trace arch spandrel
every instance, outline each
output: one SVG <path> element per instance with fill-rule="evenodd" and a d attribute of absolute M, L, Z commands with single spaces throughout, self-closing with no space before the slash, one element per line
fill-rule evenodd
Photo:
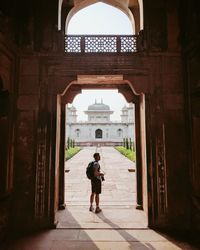
<path fill-rule="evenodd" d="M 73 81 L 69 83 L 63 92 L 64 93 L 60 93 L 62 99 L 62 103 L 66 104 L 68 103 L 72 103 L 76 95 L 82 93 L 82 90 L 85 89 L 102 89 L 102 87 L 105 89 L 117 89 L 119 93 L 123 95 L 127 102 L 139 103 L 139 97 L 141 93 L 137 93 L 134 88 L 132 83 L 126 80 L 124 80 L 120 82 L 110 82 L 96 83 L 96 82 L 88 84 L 84 83 L 81 83 L 77 81 Z"/>

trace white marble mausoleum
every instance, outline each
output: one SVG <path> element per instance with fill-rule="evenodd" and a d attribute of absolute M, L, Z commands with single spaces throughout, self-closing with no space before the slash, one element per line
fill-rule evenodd
<path fill-rule="evenodd" d="M 66 117 L 66 141 L 68 137 L 75 140 L 76 144 L 82 146 L 107 145 L 122 145 L 123 138 L 131 138 L 131 141 L 135 141 L 135 137 L 134 116 L 135 118 L 134 105 L 129 103 L 128 107 L 124 106 L 121 111 L 121 121 L 112 121 L 110 117 L 113 112 L 108 105 L 104 104 L 102 100 L 101 103 L 95 101 L 95 103 L 88 106 L 88 109 L 84 112 L 88 115 L 87 121 L 77 121 L 77 109 L 73 106 L 67 106 Z"/>

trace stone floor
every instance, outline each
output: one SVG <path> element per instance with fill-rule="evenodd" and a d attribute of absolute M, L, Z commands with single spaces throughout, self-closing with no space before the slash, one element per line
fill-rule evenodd
<path fill-rule="evenodd" d="M 1 250 L 69 250 L 73 249 L 82 250 L 130 250 L 130 249 L 137 250 L 195 250 L 200 249 L 192 246 L 185 242 L 175 240 L 167 236 L 154 231 L 149 229 L 138 230 L 112 229 L 86 229 L 56 229 L 54 230 L 49 230 L 25 237 L 25 236 L 12 241 L 3 246 L 2 246 Z"/>
<path fill-rule="evenodd" d="M 200 249 L 192 246 L 185 242 L 176 240 L 153 230 L 147 229 L 147 220 L 144 212 L 135 209 L 136 201 L 135 176 L 135 172 L 129 172 L 128 169 L 135 169 L 135 165 L 112 148 L 86 148 L 66 163 L 66 170 L 70 170 L 66 174 L 66 209 L 57 213 L 58 224 L 57 229 L 52 230 L 48 230 L 34 234 L 28 235 L 11 240 L 0 249 L 5 250 L 69 250 L 73 249 L 88 250 L 95 250 L 99 249 L 106 250 L 128 250 L 132 249 L 143 250 L 181 250 Z M 85 169 L 89 161 L 92 160 L 92 155 L 97 149 L 102 156 L 100 163 L 105 175 L 106 180 L 103 184 L 103 189 L 101 197 L 101 201 L 102 213 L 96 214 L 88 211 L 88 198 L 90 194 L 90 183 L 85 174 Z"/>

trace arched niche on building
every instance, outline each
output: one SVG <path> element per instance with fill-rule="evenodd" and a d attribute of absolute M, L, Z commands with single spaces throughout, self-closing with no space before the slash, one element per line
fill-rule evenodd
<path fill-rule="evenodd" d="M 117 132 L 117 136 L 120 138 L 124 137 L 123 136 L 123 130 L 122 129 L 118 129 Z"/>
<path fill-rule="evenodd" d="M 103 131 L 101 129 L 97 129 L 96 131 L 95 129 L 95 138 L 98 139 L 102 139 L 103 137 Z"/>
<path fill-rule="evenodd" d="M 76 129 L 75 131 L 75 135 L 78 139 L 80 136 L 81 130 L 80 129 Z"/>

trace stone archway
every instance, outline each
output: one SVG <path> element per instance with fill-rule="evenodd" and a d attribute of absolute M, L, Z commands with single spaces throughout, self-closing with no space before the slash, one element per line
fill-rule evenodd
<path fill-rule="evenodd" d="M 145 122 L 144 95 L 145 94 L 137 94 L 133 88 L 129 81 L 124 80 L 121 76 L 102 76 L 85 76 L 78 76 L 78 80 L 71 82 L 64 91 L 59 97 L 60 101 L 56 104 L 63 107 L 61 113 L 62 114 L 58 113 L 58 117 L 65 117 L 64 106 L 72 101 L 76 94 L 81 92 L 82 89 L 86 89 L 91 88 L 96 89 L 100 88 L 109 89 L 115 89 L 117 88 L 119 92 L 123 94 L 127 101 L 135 104 L 135 118 L 136 122 L 135 126 L 136 142 L 136 160 L 137 170 L 136 174 L 137 182 L 137 209 L 144 209 L 145 213 L 148 214 L 147 189 L 147 178 L 146 153 L 146 140 L 145 136 L 140 135 L 142 130 L 144 134 Z M 59 185 L 59 192 L 58 189 L 55 200 L 59 200 L 59 208 L 65 208 L 64 201 L 64 168 L 63 155 L 60 151 L 65 147 L 63 138 L 64 138 L 65 123 L 65 119 L 62 121 L 60 121 L 56 124 L 60 124 L 60 131 L 59 136 L 57 139 L 57 144 L 56 148 L 61 148 L 61 150 L 58 150 L 57 155 L 61 155 L 59 166 L 60 166 L 59 171 L 60 173 L 57 178 L 61 178 L 56 182 L 60 184 Z M 96 139 L 102 138 L 102 131 L 98 131 L 98 137 L 96 132 Z"/>

